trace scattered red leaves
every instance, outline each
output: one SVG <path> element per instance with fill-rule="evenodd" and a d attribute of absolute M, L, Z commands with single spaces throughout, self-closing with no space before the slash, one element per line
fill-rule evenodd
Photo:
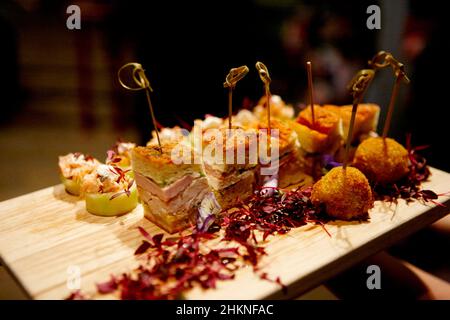
<path fill-rule="evenodd" d="M 97 285 L 97 291 L 102 294 L 118 291 L 121 299 L 175 299 L 180 297 L 183 292 L 192 288 L 197 285 L 205 289 L 215 288 L 218 280 L 227 280 L 235 278 L 233 273 L 238 267 L 239 252 L 238 247 L 214 249 L 208 248 L 206 244 L 208 240 L 215 239 L 217 235 L 209 233 L 194 233 L 184 236 L 180 236 L 176 239 L 164 239 L 163 234 L 151 235 L 139 226 L 139 231 L 145 239 L 135 253 L 140 254 L 146 253 L 145 261 L 134 273 L 124 274 L 117 278 L 112 276 L 109 281 Z"/>
<path fill-rule="evenodd" d="M 261 190 L 257 191 L 248 202 L 241 204 L 210 227 L 208 232 L 199 232 L 195 230 L 187 235 L 181 235 L 176 238 L 164 238 L 163 234 L 150 235 L 144 228 L 138 227 L 139 232 L 145 238 L 134 254 L 144 256 L 144 262 L 133 272 L 116 277 L 112 276 L 109 280 L 103 283 L 97 284 L 97 293 L 104 294 L 118 292 L 121 299 L 176 299 L 181 297 L 184 292 L 198 286 L 205 289 L 215 288 L 218 281 L 234 279 L 236 270 L 247 264 L 252 266 L 262 279 L 275 283 L 281 286 L 284 291 L 288 290 L 279 277 L 272 279 L 264 272 L 259 273 L 259 263 L 262 256 L 266 255 L 265 249 L 257 240 L 256 232 L 261 232 L 264 240 L 269 236 L 275 234 L 285 234 L 291 229 L 310 223 L 322 224 L 323 215 L 315 209 L 310 200 L 310 189 L 287 191 L 276 189 L 269 198 Z M 226 247 L 210 248 L 210 240 L 214 239 L 229 243 Z"/>
<path fill-rule="evenodd" d="M 117 184 L 118 183 L 121 181 L 126 179 L 126 174 L 132 170 L 130 169 L 124 169 L 126 170 L 119 168 L 121 167 L 114 166 L 110 166 L 112 167 L 108 170 L 112 173 L 118 176 L 116 180 Z"/>
<path fill-rule="evenodd" d="M 206 233 L 193 230 L 189 235 L 180 235 L 175 238 L 164 238 L 163 234 L 150 235 L 144 228 L 137 227 L 144 239 L 134 253 L 144 258 L 144 262 L 133 272 L 116 277 L 112 276 L 107 282 L 97 284 L 97 290 L 99 294 L 118 293 L 121 299 L 176 299 L 182 297 L 183 293 L 197 286 L 206 289 L 215 288 L 218 281 L 234 279 L 236 270 L 247 264 L 253 266 L 255 272 L 259 273 L 260 278 L 280 285 L 285 293 L 287 289 L 279 277 L 271 279 L 267 273 L 259 271 L 259 262 L 266 252 L 262 243 L 270 236 L 277 234 L 286 234 L 292 229 L 311 223 L 319 225 L 329 234 L 324 225 L 329 219 L 322 208 L 315 207 L 310 200 L 311 188 L 298 189 L 289 191 L 274 188 L 270 195 L 262 189 L 258 190 L 249 200 L 236 206 L 211 225 Z M 416 152 L 423 147 L 411 148 L 408 139 L 408 150 L 411 164 L 409 175 L 403 180 L 388 186 L 374 185 L 374 192 L 377 200 L 394 201 L 400 198 L 410 201 L 417 200 L 436 203 L 434 200 L 440 196 L 430 190 L 422 190 L 420 184 L 428 179 L 430 172 L 425 159 Z M 228 243 L 232 247 L 218 248 L 208 247 L 213 239 Z M 86 298 L 78 291 L 71 294 L 67 299 L 81 299 Z M 262 241 L 257 239 L 262 237 Z"/>
<path fill-rule="evenodd" d="M 122 181 L 128 182 L 127 185 L 126 189 L 116 193 L 111 196 L 109 200 L 112 200 L 118 197 L 123 194 L 127 195 L 129 197 L 131 194 L 131 188 L 134 184 L 134 179 L 128 180 L 127 176 L 125 175 L 132 169 L 125 169 L 125 170 L 115 166 L 111 166 L 110 172 L 111 172 L 118 175 L 118 178 L 116 179 L 116 183 L 120 183 Z M 98 192 L 102 192 L 104 190 L 102 190 Z"/>
<path fill-rule="evenodd" d="M 312 223 L 324 226 L 324 222 L 328 220 L 323 210 L 314 206 L 310 200 L 311 192 L 311 188 L 298 189 L 289 191 L 285 191 L 275 188 L 271 196 L 265 196 L 265 193 L 261 190 L 255 193 L 248 201 L 238 206 L 222 218 L 221 225 L 225 230 L 225 240 L 233 240 L 244 245 L 252 241 L 256 244 L 255 230 L 263 233 L 263 240 L 266 240 L 269 235 L 280 234 L 285 234 L 293 228 L 297 228 L 308 223 Z"/>
<path fill-rule="evenodd" d="M 97 290 L 99 293 L 104 294 L 112 293 L 117 290 L 118 286 L 116 279 L 114 276 L 111 276 L 111 279 L 108 281 L 103 283 L 97 284 Z"/>
<path fill-rule="evenodd" d="M 151 244 L 147 241 L 143 240 L 141 245 L 136 249 L 134 254 L 137 255 L 141 254 L 147 251 L 151 246 Z"/>
<path fill-rule="evenodd" d="M 81 290 L 77 290 L 73 292 L 65 299 L 68 300 L 84 300 L 87 298 L 79 291 Z"/>

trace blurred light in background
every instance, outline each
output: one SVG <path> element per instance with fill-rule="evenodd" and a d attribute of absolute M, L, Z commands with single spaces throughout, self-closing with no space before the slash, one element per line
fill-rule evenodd
<path fill-rule="evenodd" d="M 446 66 L 443 62 L 445 36 L 439 6 L 432 1 L 324 1 L 261 0 L 198 2 L 166 2 L 156 5 L 149 1 L 93 1 L 9 0 L 0 3 L 0 34 L 2 43 L 2 109 L 0 141 L 4 156 L 0 158 L 0 200 L 35 190 L 58 182 L 56 167 L 57 156 L 73 151 L 89 152 L 102 160 L 105 151 L 118 137 L 143 143 L 148 139 L 152 128 L 144 95 L 130 93 L 121 88 L 116 79 L 117 69 L 126 62 L 137 60 L 143 64 L 155 91 L 152 97 L 158 120 L 165 126 L 179 125 L 181 121 L 191 122 L 207 113 L 226 115 L 226 93 L 221 84 L 230 67 L 246 64 L 252 68 L 258 59 L 268 66 L 273 80 L 272 91 L 297 107 L 306 101 L 306 60 L 313 60 L 316 102 L 321 103 L 346 104 L 351 102 L 345 87 L 355 71 L 366 66 L 368 60 L 379 50 L 392 51 L 406 66 L 412 82 L 409 88 L 403 85 L 391 134 L 402 142 L 407 131 L 413 133 L 413 143 L 434 145 L 428 156 L 432 165 L 450 170 L 445 154 L 446 135 L 441 134 L 445 117 L 439 116 L 444 82 L 435 78 Z M 252 71 L 235 92 L 236 106 L 251 107 L 263 93 L 257 73 Z M 366 96 L 386 109 L 393 81 L 390 70 L 383 70 Z M 82 29 L 70 31 L 66 27 L 66 7 L 75 3 L 81 7 Z M 382 30 L 366 29 L 367 7 L 377 3 L 382 9 Z"/>

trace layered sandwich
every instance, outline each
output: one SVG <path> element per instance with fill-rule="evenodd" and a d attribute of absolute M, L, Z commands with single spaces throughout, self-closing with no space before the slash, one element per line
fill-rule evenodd
<path fill-rule="evenodd" d="M 270 123 L 270 129 L 271 135 L 270 143 L 267 154 L 270 158 L 270 167 L 277 166 L 278 187 L 283 188 L 300 183 L 305 184 L 312 184 L 312 159 L 308 158 L 306 154 L 302 149 L 296 131 L 291 127 L 287 121 L 273 118 Z M 264 118 L 259 125 L 259 129 L 269 132 L 267 122 Z M 268 177 L 260 177 L 260 184 L 261 183 Z M 261 150 L 263 140 L 258 142 Z M 276 155 L 274 147 L 279 148 Z"/>
<path fill-rule="evenodd" d="M 209 191 L 208 182 L 203 173 L 199 161 L 195 161 L 195 154 L 190 144 L 184 144 L 182 148 L 180 143 L 167 142 L 162 144 L 162 153 L 158 145 L 152 145 L 134 148 L 132 154 L 132 166 L 138 190 L 144 209 L 145 217 L 170 233 L 179 231 L 194 223 L 196 219 L 199 205 L 204 197 Z M 180 154 L 180 149 L 185 154 Z"/>
<path fill-rule="evenodd" d="M 203 150 L 202 165 L 210 187 L 223 210 L 230 208 L 240 201 L 246 199 L 253 194 L 256 184 L 256 173 L 258 166 L 258 153 L 257 148 L 258 138 L 256 130 L 245 130 L 239 127 L 233 127 L 231 130 L 226 128 L 209 130 L 203 138 Z"/>

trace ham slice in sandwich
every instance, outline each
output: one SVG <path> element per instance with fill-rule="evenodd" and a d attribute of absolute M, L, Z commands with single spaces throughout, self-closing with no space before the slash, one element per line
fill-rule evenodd
<path fill-rule="evenodd" d="M 150 145 L 146 147 L 136 147 L 132 153 L 132 166 L 139 194 L 143 204 L 145 217 L 170 233 L 174 233 L 194 224 L 197 217 L 198 207 L 205 196 L 209 191 L 208 181 L 204 176 L 200 163 L 196 163 L 192 149 L 188 144 L 180 149 L 180 142 L 168 142 L 162 144 L 162 154 L 158 145 Z M 189 152 L 190 156 L 186 159 L 186 154 L 182 155 L 177 151 L 173 152 L 175 148 Z"/>

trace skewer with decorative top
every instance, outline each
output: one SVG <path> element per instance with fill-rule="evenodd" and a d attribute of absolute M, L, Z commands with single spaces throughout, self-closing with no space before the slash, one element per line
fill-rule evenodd
<path fill-rule="evenodd" d="M 271 97 L 270 88 L 271 78 L 268 70 L 266 66 L 266 65 L 261 62 L 258 61 L 256 64 L 256 68 L 262 81 L 264 84 L 265 93 L 266 97 L 267 119 L 268 123 L 268 131 L 270 135 L 271 123 Z"/>
<path fill-rule="evenodd" d="M 388 56 L 392 56 L 393 55 L 388 52 L 384 51 L 379 51 L 370 61 L 369 59 L 368 65 L 374 69 L 374 71 L 378 71 L 376 70 L 389 66 L 389 62 L 387 59 Z"/>
<path fill-rule="evenodd" d="M 140 63 L 133 62 L 123 65 L 118 71 L 118 79 L 123 88 L 133 91 L 145 90 L 148 103 L 151 115 L 153 125 L 155 130 L 160 152 L 162 153 L 162 148 L 158 130 L 156 118 L 154 113 L 153 106 L 151 101 L 150 94 L 153 90 L 148 79 L 145 74 L 145 71 Z M 129 86 L 122 80 L 121 75 L 123 71 L 128 68 L 131 69 L 131 78 L 137 86 Z"/>
<path fill-rule="evenodd" d="M 229 90 L 228 112 L 229 114 L 228 120 L 229 124 L 229 129 L 233 128 L 232 127 L 232 114 L 233 110 L 232 105 L 232 93 L 238 81 L 239 81 L 244 78 L 247 73 L 249 72 L 249 68 L 246 65 L 235 68 L 232 68 L 229 72 L 224 83 L 224 88 L 228 88 Z"/>
<path fill-rule="evenodd" d="M 403 80 L 407 85 L 410 81 L 406 74 L 404 65 L 394 58 L 392 54 L 384 51 L 379 51 L 369 63 L 375 70 L 389 66 L 392 67 L 396 78 L 394 84 L 389 103 L 388 110 L 384 126 L 382 136 L 384 140 L 387 137 L 391 123 L 395 102 L 398 92 L 400 84 Z"/>
<path fill-rule="evenodd" d="M 343 168 L 345 169 L 348 163 L 349 154 L 353 133 L 354 124 L 357 111 L 358 105 L 362 100 L 367 89 L 375 74 L 374 70 L 370 69 L 363 69 L 358 72 L 349 83 L 348 88 L 353 97 L 353 103 L 352 112 L 346 143 L 344 158 Z"/>

